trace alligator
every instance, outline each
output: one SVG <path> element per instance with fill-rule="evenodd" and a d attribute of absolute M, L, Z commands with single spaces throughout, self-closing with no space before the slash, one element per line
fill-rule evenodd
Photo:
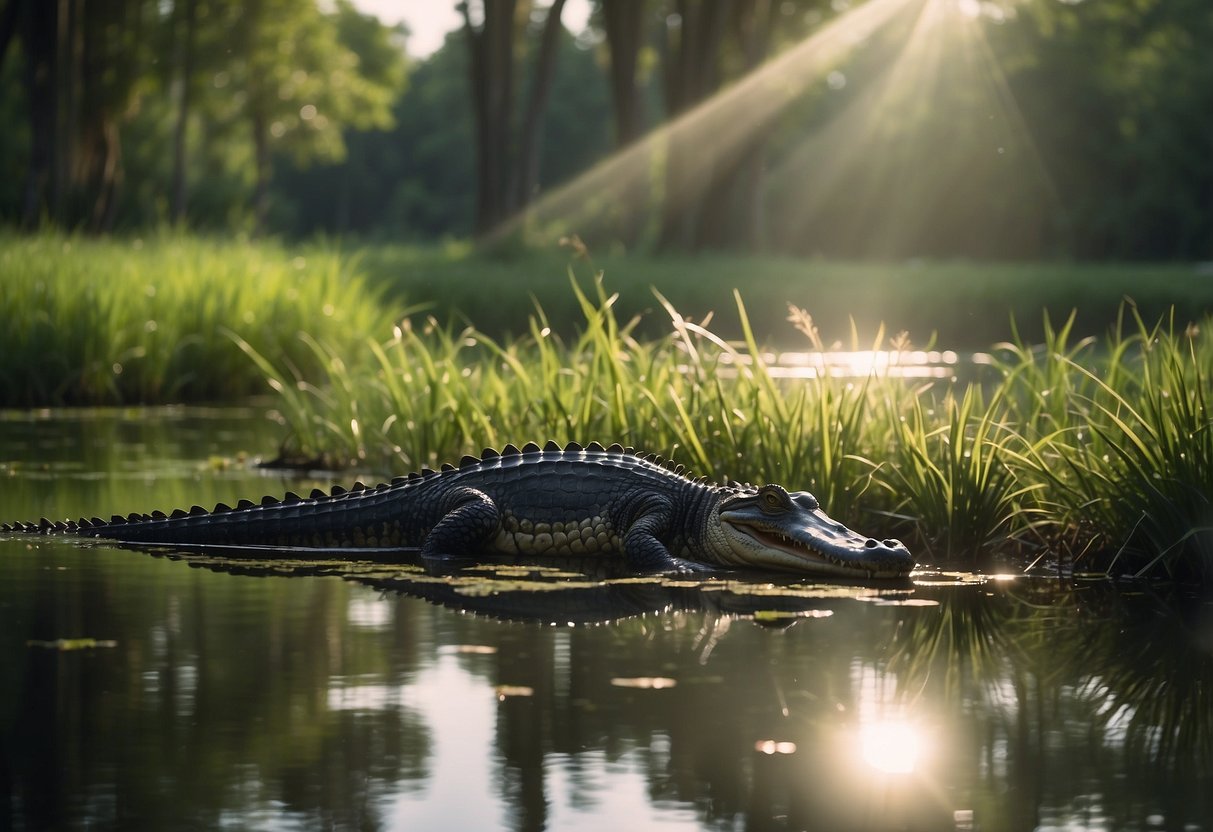
<path fill-rule="evenodd" d="M 378 485 L 312 491 L 308 498 L 294 494 L 205 508 L 71 521 L 3 523 L 0 532 L 70 535 L 143 545 L 305 550 L 362 554 L 419 549 L 423 558 L 473 557 L 482 554 L 548 556 L 622 556 L 629 569 L 642 573 L 708 572 L 716 568 L 753 568 L 858 579 L 906 577 L 916 562 L 902 542 L 864 537 L 826 515 L 810 492 L 790 492 L 780 485 L 718 484 L 686 475 L 682 466 L 619 445 L 546 443 L 487 450 L 436 470 L 428 469 Z"/>

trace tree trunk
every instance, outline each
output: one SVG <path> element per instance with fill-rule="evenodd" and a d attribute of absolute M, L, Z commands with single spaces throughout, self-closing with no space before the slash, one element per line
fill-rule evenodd
<path fill-rule="evenodd" d="M 542 135 L 541 126 L 551 87 L 562 28 L 561 17 L 566 0 L 554 0 L 548 11 L 534 68 L 528 103 L 522 124 L 512 176 L 512 204 L 508 213 L 512 213 L 526 206 L 533 196 L 537 186 Z"/>
<path fill-rule="evenodd" d="M 697 249 L 712 248 L 760 248 L 763 234 L 762 184 L 765 165 L 767 132 L 759 130 L 725 156 L 718 157 L 706 185 L 694 234 L 693 247 Z M 731 6 L 734 14 L 730 27 L 744 60 L 745 73 L 753 71 L 763 62 L 769 49 L 772 21 L 770 0 L 744 0 Z"/>
<path fill-rule="evenodd" d="M 470 56 L 469 66 L 476 128 L 477 190 L 475 229 L 478 236 L 483 236 L 504 218 L 506 205 L 506 160 L 510 155 L 510 145 L 513 97 L 513 49 L 516 0 L 484 0 L 484 23 L 478 28 L 473 25 L 467 2 L 460 4 Z"/>
<path fill-rule="evenodd" d="M 177 6 L 183 10 L 183 18 L 178 24 L 181 35 L 181 49 L 180 92 L 174 129 L 172 195 L 172 220 L 175 225 L 181 225 L 185 222 L 187 209 L 187 130 L 190 111 L 193 82 L 196 35 L 197 0 L 178 0 Z"/>
<path fill-rule="evenodd" d="M 21 0 L 8 0 L 0 16 L 0 67 L 2 69 L 7 50 L 13 39 L 18 27 L 19 15 L 22 5 Z"/>
<path fill-rule="evenodd" d="M 665 86 L 667 114 L 673 126 L 669 132 L 666 147 L 666 189 L 662 205 L 662 220 L 658 246 L 663 249 L 690 249 L 695 243 L 700 211 L 712 173 L 712 161 L 709 154 L 697 154 L 697 143 L 710 141 L 710 137 L 692 136 L 676 122 L 679 117 L 715 91 L 719 84 L 718 58 L 723 32 L 723 17 L 729 7 L 712 0 L 678 0 L 676 7 L 680 22 L 676 39 L 669 34 L 665 60 Z"/>
<path fill-rule="evenodd" d="M 48 196 L 54 157 L 59 111 L 56 52 L 58 24 L 58 5 L 50 2 L 32 2 L 25 5 L 22 22 L 22 43 L 25 54 L 25 85 L 32 134 L 29 166 L 26 176 L 23 204 L 23 224 L 27 227 L 35 227 L 49 210 Z"/>
<path fill-rule="evenodd" d="M 640 52 L 645 40 L 645 19 L 650 5 L 644 0 L 603 0 L 602 7 L 608 49 L 609 65 L 608 75 L 614 120 L 616 149 L 621 150 L 634 144 L 644 132 L 644 122 L 641 92 L 637 80 L 637 68 Z M 637 177 L 629 192 L 611 200 L 616 209 L 611 219 L 612 237 L 629 248 L 638 244 L 649 221 L 652 202 L 651 183 L 647 177 Z M 648 151 L 644 150 L 644 161 L 636 161 L 647 168 Z"/>
<path fill-rule="evenodd" d="M 643 131 L 643 122 L 640 93 L 636 77 L 638 58 L 643 41 L 646 4 L 643 0 L 603 0 L 602 4 L 609 58 L 609 77 L 615 126 L 616 148 L 623 148 L 639 138 Z"/>
<path fill-rule="evenodd" d="M 739 213 L 734 240 L 748 251 L 761 251 L 766 245 L 765 179 L 769 131 L 756 132 L 753 144 L 739 171 L 737 202 Z M 743 12 L 742 24 L 739 28 L 747 73 L 756 70 L 768 57 L 773 29 L 774 15 L 771 0 L 754 0 L 748 6 L 748 13 Z"/>
<path fill-rule="evenodd" d="M 90 220 L 90 228 L 96 232 L 112 230 L 117 214 L 118 193 L 122 180 L 122 161 L 120 131 L 114 119 L 106 118 L 101 127 L 101 143 L 99 165 L 96 172 L 92 216 Z"/>
<path fill-rule="evenodd" d="M 269 187 L 272 175 L 272 169 L 269 145 L 268 127 L 264 113 L 256 108 L 252 113 L 251 122 L 253 134 L 255 173 L 255 182 L 253 206 L 254 210 L 254 236 L 260 236 L 266 227 L 269 203 Z"/>

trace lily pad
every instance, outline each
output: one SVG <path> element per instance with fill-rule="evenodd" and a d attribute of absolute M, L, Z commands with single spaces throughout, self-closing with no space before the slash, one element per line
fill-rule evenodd
<path fill-rule="evenodd" d="M 30 640 L 26 642 L 27 646 L 56 650 L 61 652 L 103 648 L 115 648 L 118 643 L 114 640 L 102 640 L 91 638 L 76 638 L 74 639 L 40 640 Z"/>
<path fill-rule="evenodd" d="M 614 677 L 610 681 L 611 686 L 639 689 L 665 689 L 675 687 L 678 681 L 667 677 Z"/>
<path fill-rule="evenodd" d="M 824 609 L 812 609 L 808 610 L 758 610 L 753 613 L 754 620 L 763 623 L 806 618 L 827 618 L 833 615 L 833 611 Z"/>

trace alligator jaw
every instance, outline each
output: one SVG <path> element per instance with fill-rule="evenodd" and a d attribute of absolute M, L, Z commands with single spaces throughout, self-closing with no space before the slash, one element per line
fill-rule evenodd
<path fill-rule="evenodd" d="M 736 523 L 731 525 L 736 535 L 747 537 L 746 554 L 741 556 L 744 564 L 818 575 L 853 578 L 904 578 L 911 572 L 915 563 L 905 546 L 896 541 L 875 541 L 850 533 L 846 542 L 818 536 L 794 537 L 783 532 Z"/>

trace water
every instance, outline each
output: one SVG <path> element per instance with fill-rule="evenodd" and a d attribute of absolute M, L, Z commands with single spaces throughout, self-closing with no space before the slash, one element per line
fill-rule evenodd
<path fill-rule="evenodd" d="M 912 585 L 886 589 L 755 578 L 708 582 L 619 580 L 547 564 L 429 575 L 413 564 L 270 563 L 149 554 L 97 545 L 8 537 L 0 546 L 0 829 L 715 829 L 1211 830 L 1213 821 L 1213 606 L 1166 589 L 923 572 Z M 278 428 L 249 411 L 130 411 L 0 417 L 0 516 L 107 514 L 250 497 L 313 484 L 256 473 L 237 457 L 243 451 L 273 455 Z"/>

